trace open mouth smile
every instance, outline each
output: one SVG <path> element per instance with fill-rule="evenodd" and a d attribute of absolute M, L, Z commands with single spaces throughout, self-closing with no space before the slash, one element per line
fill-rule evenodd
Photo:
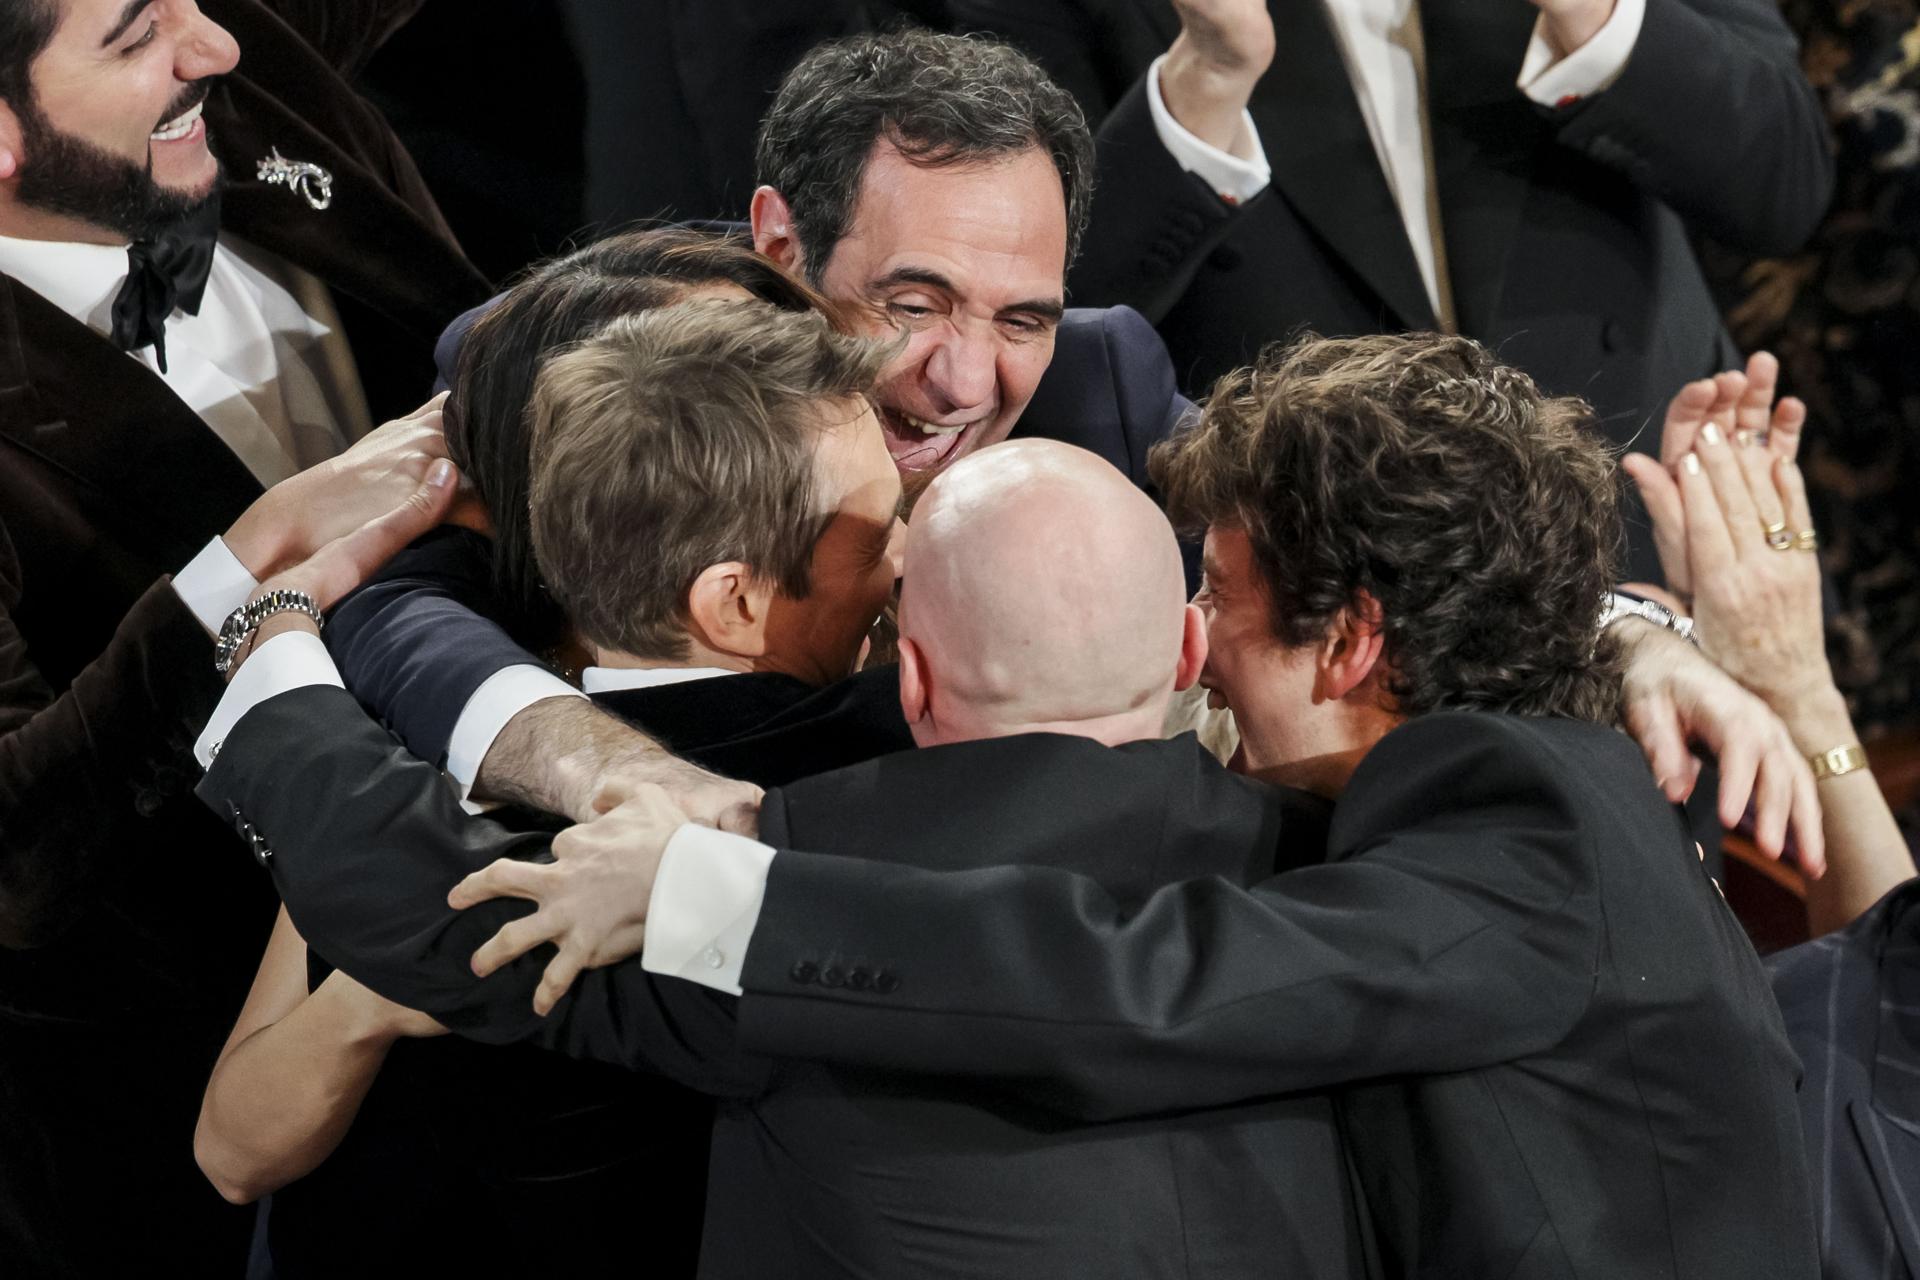
<path fill-rule="evenodd" d="M 888 406 L 881 406 L 879 415 L 888 448 L 897 467 L 909 471 L 927 471 L 937 469 L 955 457 L 964 443 L 991 415 L 984 416 L 969 422 L 950 424 L 929 422 Z"/>
<path fill-rule="evenodd" d="M 201 121 L 204 99 L 177 117 L 167 122 L 150 134 L 150 141 L 160 143 L 179 141 L 203 131 Z"/>

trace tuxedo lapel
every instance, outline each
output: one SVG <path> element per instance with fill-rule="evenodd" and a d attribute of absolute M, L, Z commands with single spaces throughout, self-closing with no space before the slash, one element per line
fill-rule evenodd
<path fill-rule="evenodd" d="M 1448 264 L 1457 321 L 1462 333 L 1493 333 L 1517 226 L 1536 170 L 1538 149 L 1552 144 L 1549 129 L 1515 83 L 1538 14 L 1534 7 L 1505 0 L 1431 0 L 1420 7 L 1426 52 L 1427 108 Z"/>
<path fill-rule="evenodd" d="M 228 174 L 223 197 L 223 227 L 324 280 L 332 291 L 357 299 L 430 345 L 453 315 L 487 297 L 488 287 L 450 240 L 391 190 L 378 172 L 247 80 L 235 76 L 216 90 L 209 102 L 210 142 Z M 286 160 L 314 163 L 331 175 L 330 207 L 319 211 L 296 189 L 259 178 L 259 164 L 277 151 Z M 448 281 L 459 284 L 457 296 L 449 296 Z"/>
<path fill-rule="evenodd" d="M 1271 0 L 1277 45 L 1274 62 L 1255 90 L 1249 107 L 1272 169 L 1274 187 L 1333 251 L 1380 298 L 1399 327 L 1418 329 L 1435 328 L 1434 314 L 1397 205 L 1388 186 L 1322 0 Z"/>
<path fill-rule="evenodd" d="M 142 533 L 142 549 L 169 566 L 183 563 L 204 543 L 208 529 L 228 526 L 263 490 L 244 465 L 156 374 L 32 291 L 0 275 L 0 432 L 11 444 L 102 495 L 106 509 Z"/>

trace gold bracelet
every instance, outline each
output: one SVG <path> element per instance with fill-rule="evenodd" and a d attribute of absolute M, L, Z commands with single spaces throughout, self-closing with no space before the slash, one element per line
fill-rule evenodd
<path fill-rule="evenodd" d="M 1812 754 L 1808 758 L 1816 781 L 1839 777 L 1868 767 L 1868 759 L 1863 747 L 1856 743 Z"/>

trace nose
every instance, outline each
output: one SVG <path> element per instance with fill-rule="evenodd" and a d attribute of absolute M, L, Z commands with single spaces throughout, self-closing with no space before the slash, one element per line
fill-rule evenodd
<path fill-rule="evenodd" d="M 896 517 L 894 521 L 886 551 L 886 559 L 895 580 L 900 579 L 904 571 L 904 554 L 906 541 L 907 527 L 904 521 Z"/>
<path fill-rule="evenodd" d="M 947 334 L 928 358 L 925 367 L 930 390 L 944 403 L 942 412 L 961 413 L 985 407 L 991 400 L 997 377 L 995 345 L 990 337 L 957 329 Z"/>
<path fill-rule="evenodd" d="M 190 6 L 187 29 L 177 47 L 175 75 L 178 79 L 188 82 L 231 72 L 239 61 L 240 51 L 235 39 L 227 30 L 206 16 L 195 6 Z"/>

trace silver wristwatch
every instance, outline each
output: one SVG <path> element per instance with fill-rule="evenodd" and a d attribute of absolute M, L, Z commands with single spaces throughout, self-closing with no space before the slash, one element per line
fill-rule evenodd
<path fill-rule="evenodd" d="M 282 612 L 295 611 L 305 614 L 318 626 L 324 626 L 322 614 L 313 597 L 304 591 L 276 589 L 266 592 L 228 615 L 216 640 L 214 665 L 217 673 L 224 676 L 230 671 L 242 646 L 267 618 Z"/>
<path fill-rule="evenodd" d="M 1603 599 L 1603 607 L 1599 616 L 1598 629 L 1602 632 L 1615 621 L 1623 617 L 1633 616 L 1670 631 L 1682 638 L 1697 645 L 1692 618 L 1679 615 L 1657 602 L 1611 591 Z"/>

